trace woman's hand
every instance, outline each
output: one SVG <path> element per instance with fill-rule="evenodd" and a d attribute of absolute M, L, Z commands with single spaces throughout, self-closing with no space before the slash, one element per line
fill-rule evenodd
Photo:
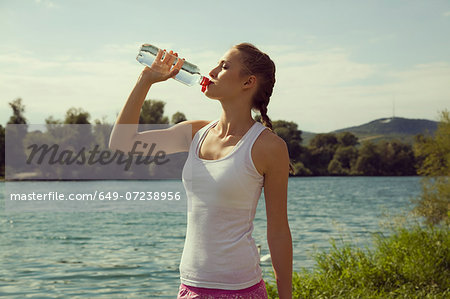
<path fill-rule="evenodd" d="M 164 81 L 177 75 L 181 68 L 184 62 L 184 59 L 178 59 L 177 63 L 174 66 L 173 64 L 175 60 L 178 56 L 178 54 L 173 52 L 174 51 L 167 52 L 164 50 L 159 49 L 159 50 L 154 61 L 150 67 L 145 67 L 141 75 L 147 80 L 153 83 Z"/>

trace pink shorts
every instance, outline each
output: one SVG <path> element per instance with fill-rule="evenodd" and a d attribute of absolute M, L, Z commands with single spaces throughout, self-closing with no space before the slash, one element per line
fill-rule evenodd
<path fill-rule="evenodd" d="M 178 294 L 177 299 L 191 299 L 195 298 L 202 299 L 214 299 L 218 298 L 223 299 L 232 299 L 236 298 L 249 299 L 267 299 L 268 295 L 266 290 L 265 283 L 263 279 L 258 283 L 248 288 L 237 290 L 230 290 L 218 289 L 204 288 L 184 285 L 182 282 L 180 285 Z"/>

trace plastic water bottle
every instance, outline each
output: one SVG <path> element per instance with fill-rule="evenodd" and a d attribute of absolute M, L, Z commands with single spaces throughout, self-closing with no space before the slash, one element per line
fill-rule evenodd
<path fill-rule="evenodd" d="M 192 86 L 199 83 L 202 87 L 202 92 L 206 91 L 206 86 L 210 85 L 210 81 L 207 77 L 200 75 L 200 70 L 197 66 L 186 61 L 185 60 L 181 69 L 174 79 L 189 86 Z M 146 44 L 141 46 L 139 53 L 136 58 L 138 62 L 149 67 L 150 67 L 155 59 L 159 49 L 158 47 L 148 44 Z M 177 57 L 172 65 L 175 65 L 178 60 Z"/>

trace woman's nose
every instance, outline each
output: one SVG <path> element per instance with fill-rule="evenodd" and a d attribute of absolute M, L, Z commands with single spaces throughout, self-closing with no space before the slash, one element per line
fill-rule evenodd
<path fill-rule="evenodd" d="M 217 78 L 217 68 L 212 69 L 209 73 L 209 76 L 212 78 Z"/>

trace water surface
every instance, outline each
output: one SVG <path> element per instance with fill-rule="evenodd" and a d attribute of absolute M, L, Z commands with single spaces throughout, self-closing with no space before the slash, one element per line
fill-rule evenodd
<path fill-rule="evenodd" d="M 179 263 L 183 249 L 186 226 L 186 212 L 163 210 L 152 212 L 121 211 L 91 212 L 5 212 L 5 183 L 0 183 L 0 294 L 10 298 L 43 297 L 66 298 L 139 298 L 147 297 L 176 298 L 179 282 Z M 311 255 L 315 250 L 329 249 L 329 239 L 343 236 L 361 246 L 371 243 L 371 234 L 386 231 L 380 224 L 385 212 L 393 213 L 411 208 L 410 200 L 420 193 L 419 177 L 314 177 L 310 178 L 290 178 L 288 192 L 288 215 L 293 241 L 294 271 L 303 267 L 310 268 L 315 265 Z M 162 186 L 160 181 L 86 181 L 82 182 L 58 182 L 59 186 L 67 189 L 85 190 L 95 186 L 103 190 L 146 188 L 157 191 Z M 266 237 L 266 219 L 264 197 L 262 193 L 255 216 L 253 237 L 262 247 L 262 256 L 269 253 Z M 39 188 L 53 189 L 52 182 L 26 182 L 20 187 L 26 190 L 32 188 L 30 184 L 39 184 Z M 179 190 L 182 181 L 165 181 L 164 190 Z M 265 279 L 271 279 L 269 273 L 272 269 L 270 262 L 261 264 Z"/>

